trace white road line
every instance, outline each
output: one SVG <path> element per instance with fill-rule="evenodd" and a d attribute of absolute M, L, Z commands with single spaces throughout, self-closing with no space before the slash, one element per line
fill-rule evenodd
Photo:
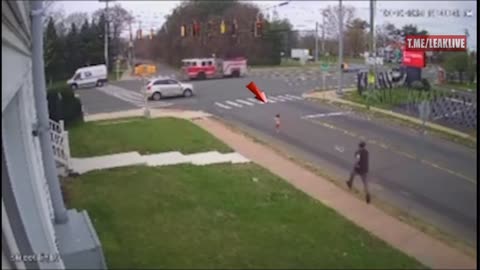
<path fill-rule="evenodd" d="M 277 102 L 284 102 L 287 100 L 282 99 L 277 96 L 273 97 L 270 97 L 270 99 L 272 99 Z"/>
<path fill-rule="evenodd" d="M 293 95 L 287 94 L 287 96 L 288 96 L 295 99 L 300 100 L 304 99 L 302 98 L 304 97 L 301 97 Z"/>
<path fill-rule="evenodd" d="M 218 102 L 215 102 L 216 107 L 217 106 L 228 110 L 232 108 L 230 107 Z"/>
<path fill-rule="evenodd" d="M 271 98 L 272 97 L 267 96 L 267 103 L 272 103 L 272 104 L 277 102 Z"/>
<path fill-rule="evenodd" d="M 295 99 L 291 99 L 293 98 L 287 95 L 279 95 L 281 96 L 277 96 L 283 99 L 290 100 L 288 101 L 292 101 Z"/>
<path fill-rule="evenodd" d="M 234 102 L 228 100 L 224 102 L 226 103 L 233 106 L 240 108 L 244 107 Z"/>
<path fill-rule="evenodd" d="M 250 101 L 258 104 L 264 104 L 264 103 L 254 98 L 246 98 Z"/>
<path fill-rule="evenodd" d="M 340 112 L 324 113 L 309 115 L 307 115 L 300 118 L 304 119 L 307 119 L 318 118 L 332 116 L 336 116 L 349 114 L 350 112 L 346 111 L 348 112 Z"/>
<path fill-rule="evenodd" d="M 254 104 L 240 99 L 237 99 L 236 101 L 243 104 L 251 106 L 254 106 Z"/>
<path fill-rule="evenodd" d="M 105 88 L 98 88 L 98 90 L 106 94 L 117 98 L 135 105 L 139 107 L 143 107 L 144 103 L 144 99 L 142 95 L 131 91 L 116 87 L 115 88 L 111 87 L 108 87 L 111 89 Z"/>

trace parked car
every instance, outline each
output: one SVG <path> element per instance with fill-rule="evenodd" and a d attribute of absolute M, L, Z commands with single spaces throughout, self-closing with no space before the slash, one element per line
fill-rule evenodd
<path fill-rule="evenodd" d="M 157 79 L 150 80 L 146 86 L 145 90 L 149 99 L 152 99 L 157 101 L 165 97 L 169 97 L 180 96 L 189 97 L 194 95 L 194 90 L 193 85 L 188 83 L 184 83 L 174 79 L 168 78 L 155 78 Z"/>
<path fill-rule="evenodd" d="M 108 81 L 107 76 L 107 69 L 106 65 L 97 65 L 93 66 L 83 67 L 77 69 L 71 79 L 67 80 L 67 84 L 74 90 L 78 88 L 87 87 L 101 86 Z"/>

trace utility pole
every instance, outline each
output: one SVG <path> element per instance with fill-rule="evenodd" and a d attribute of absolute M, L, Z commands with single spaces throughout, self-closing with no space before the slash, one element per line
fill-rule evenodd
<path fill-rule="evenodd" d="M 130 36 L 129 43 L 129 59 L 130 69 L 133 69 L 133 39 L 132 26 L 132 22 L 130 19 L 129 24 L 129 32 Z"/>
<path fill-rule="evenodd" d="M 318 23 L 319 22 L 315 21 L 315 59 L 314 57 L 316 63 L 317 61 L 318 63 Z"/>
<path fill-rule="evenodd" d="M 372 12 L 373 14 L 371 15 L 372 21 L 372 38 L 374 62 L 374 71 L 375 77 L 376 79 L 377 71 L 377 53 L 376 42 L 375 27 L 374 18 L 375 20 L 376 4 L 376 0 L 371 0 L 372 2 L 372 7 L 373 5 Z M 376 85 L 376 82 L 375 83 Z"/>
<path fill-rule="evenodd" d="M 342 4 L 342 0 L 339 0 L 339 15 L 338 13 L 339 21 L 339 49 L 338 53 L 339 55 L 338 60 L 339 80 L 338 85 L 338 89 L 337 94 L 342 96 L 343 92 L 342 93 L 343 73 L 342 67 L 343 59 L 343 17 Z"/>
<path fill-rule="evenodd" d="M 325 15 L 323 12 L 322 17 L 322 54 L 324 57 L 325 53 Z"/>
<path fill-rule="evenodd" d="M 370 32 L 369 51 L 369 58 L 374 60 L 373 66 L 371 62 L 369 64 L 369 78 L 375 70 L 374 66 L 376 62 L 374 43 L 374 0 L 370 0 Z"/>
<path fill-rule="evenodd" d="M 108 9 L 108 4 L 109 0 L 105 0 L 106 5 L 105 12 L 105 26 L 104 45 L 105 62 L 108 71 L 109 60 L 108 57 L 108 41 L 109 31 L 108 26 L 109 22 Z"/>

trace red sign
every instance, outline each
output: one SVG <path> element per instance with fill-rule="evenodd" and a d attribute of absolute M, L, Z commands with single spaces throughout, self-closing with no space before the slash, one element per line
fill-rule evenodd
<path fill-rule="evenodd" d="M 426 59 L 425 52 L 410 51 L 404 50 L 403 53 L 403 65 L 406 66 L 411 67 L 424 68 L 426 65 Z"/>
<path fill-rule="evenodd" d="M 428 51 L 467 51 L 467 40 L 466 35 L 407 35 L 405 41 L 406 51 L 419 51 L 423 52 Z"/>

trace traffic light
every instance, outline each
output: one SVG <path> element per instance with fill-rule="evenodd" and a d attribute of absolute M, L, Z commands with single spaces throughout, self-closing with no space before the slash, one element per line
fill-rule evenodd
<path fill-rule="evenodd" d="M 233 19 L 233 20 L 231 28 L 231 32 L 232 36 L 234 36 L 235 37 L 237 33 L 238 25 L 236 19 Z"/>
<path fill-rule="evenodd" d="M 257 20 L 255 24 L 255 29 L 254 36 L 257 37 L 261 37 L 263 34 L 263 22 L 261 20 Z"/>
<path fill-rule="evenodd" d="M 211 20 L 210 19 L 207 23 L 207 36 L 210 37 L 213 35 L 214 30 L 213 21 Z"/>
<path fill-rule="evenodd" d="M 194 21 L 192 25 L 192 35 L 195 36 L 199 36 L 200 34 L 200 24 L 198 22 Z"/>
<path fill-rule="evenodd" d="M 181 27 L 181 37 L 185 37 L 186 36 L 187 28 L 186 30 L 186 26 L 184 23 Z"/>
<path fill-rule="evenodd" d="M 225 20 L 222 20 L 220 26 L 220 32 L 221 34 L 225 34 L 226 32 L 226 25 L 224 21 Z"/>

